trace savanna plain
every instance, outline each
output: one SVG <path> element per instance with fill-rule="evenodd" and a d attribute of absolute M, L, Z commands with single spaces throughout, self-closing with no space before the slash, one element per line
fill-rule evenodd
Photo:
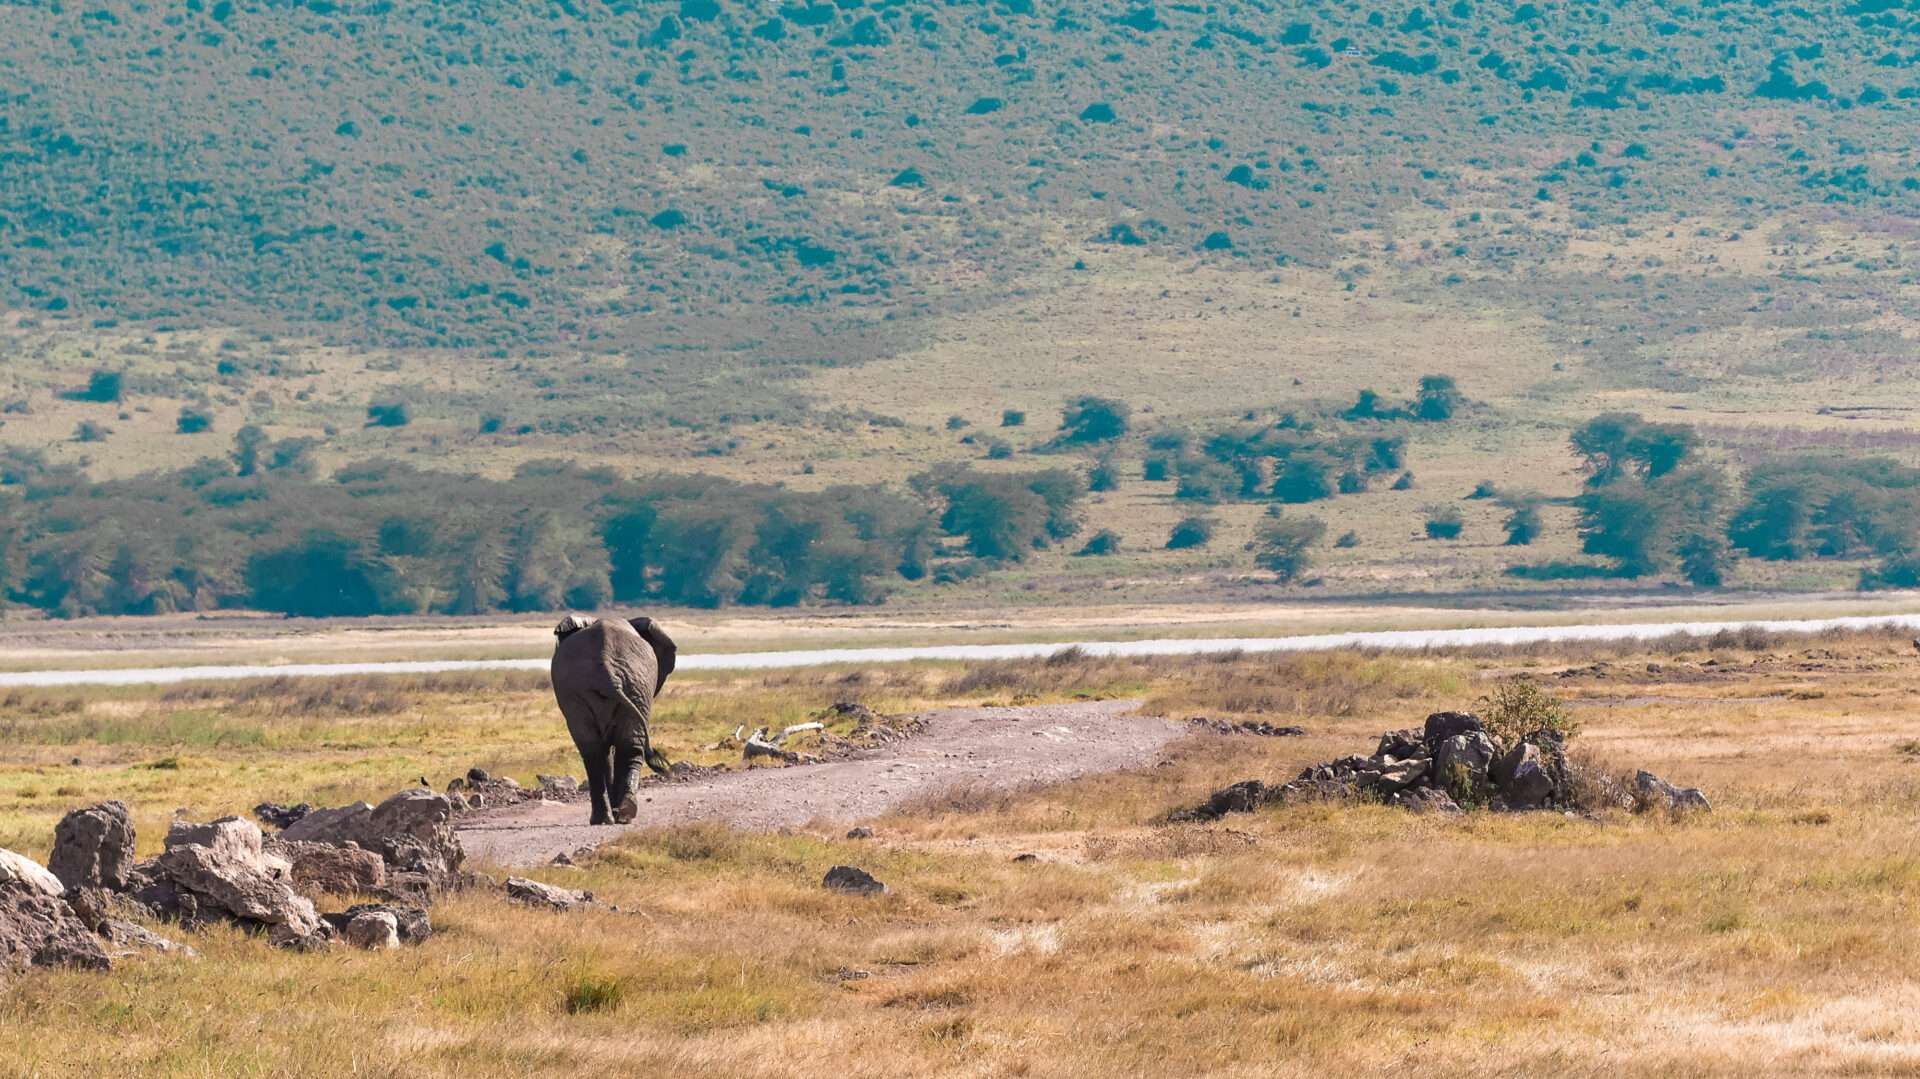
<path fill-rule="evenodd" d="M 296 954 L 222 927 L 186 935 L 201 957 L 128 959 L 111 975 L 38 971 L 0 991 L 0 1059 L 11 1074 L 410 1075 L 670 1073 L 728 1075 L 1346 1074 L 1420 1068 L 1447 1074 L 1903 1074 L 1920 1066 L 1915 984 L 1903 933 L 1920 880 L 1912 813 L 1920 772 L 1913 711 L 1920 661 L 1910 640 L 1891 633 L 1775 637 L 1750 632 L 1712 639 L 1476 651 L 1118 660 L 1082 656 L 965 667 L 929 664 L 675 678 L 660 703 L 656 739 L 675 759 L 722 763 L 713 745 L 736 727 L 800 722 L 843 700 L 892 714 L 952 704 L 1140 698 L 1147 713 L 1302 725 L 1304 738 L 1191 733 L 1127 770 L 1021 791 L 951 789 L 868 824 L 872 838 L 845 839 L 849 822 L 823 820 L 773 835 L 696 826 L 628 833 L 572 866 L 522 872 L 599 896 L 602 908 L 560 915 L 510 905 L 490 889 L 456 894 L 434 907 L 435 937 L 401 952 Z M 61 812 L 106 797 L 129 801 L 147 855 L 176 811 L 199 820 L 271 800 L 336 804 L 483 767 L 522 780 L 575 766 L 540 675 L 251 681 L 163 688 L 14 691 L 0 699 L 0 844 L 44 859 Z M 1578 726 L 1570 754 L 1592 774 L 1648 769 L 1709 794 L 1711 812 L 1605 810 L 1424 816 L 1362 801 L 1273 806 L 1208 824 L 1166 824 L 1166 815 L 1246 777 L 1282 782 L 1310 763 L 1371 750 L 1380 733 L 1475 703 L 1517 677 L 1562 699 Z M 888 895 L 858 898 L 820 888 L 826 867 L 857 864 L 890 884 Z"/>

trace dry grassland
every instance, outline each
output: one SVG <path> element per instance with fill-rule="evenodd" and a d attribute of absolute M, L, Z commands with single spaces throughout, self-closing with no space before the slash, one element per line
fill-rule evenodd
<path fill-rule="evenodd" d="M 197 938 L 201 961 L 132 961 L 110 977 L 39 973 L 0 991 L 0 1058 L 22 1074 L 124 1071 L 201 1075 L 699 1074 L 778 1075 L 1357 1074 L 1415 1069 L 1475 1075 L 1905 1074 L 1920 1068 L 1920 1027 L 1905 935 L 1920 877 L 1913 837 L 1920 658 L 1890 634 L 1776 639 L 1753 635 L 1719 641 L 1433 655 L 1327 655 L 905 667 L 678 683 L 661 735 L 676 750 L 739 718 L 784 714 L 850 695 L 881 705 L 1138 693 L 1164 712 L 1304 723 L 1307 739 L 1192 737 L 1139 769 L 1011 795 L 959 791 L 875 824 L 876 840 L 846 841 L 832 821 L 782 836 L 688 828 L 625 839 L 582 868 L 538 875 L 595 892 L 627 914 L 540 915 L 473 893 L 436 910 L 437 938 L 399 955 L 290 956 L 223 932 Z M 520 777 L 563 760 L 558 727 L 533 680 L 358 684 L 315 699 L 284 687 L 212 692 L 203 699 L 89 694 L 70 707 L 51 696 L 0 703 L 8 730 L 0 841 L 42 855 L 56 809 L 112 794 L 136 801 L 148 846 L 173 800 L 202 815 L 243 809 L 260 794 L 331 801 L 482 763 Z M 1282 807 L 1205 826 L 1159 826 L 1162 813 L 1241 777 L 1284 778 L 1308 762 L 1371 748 L 1374 736 L 1525 672 L 1573 702 L 1589 756 L 1707 789 L 1716 811 L 1697 817 L 1524 815 L 1438 820 L 1367 806 Z M 877 901 L 824 893 L 819 874 L 840 861 L 865 866 L 893 887 Z M 181 724 L 183 712 L 203 713 L 201 732 L 256 730 L 261 743 L 233 746 Z M 92 742 L 109 718 L 129 731 L 121 742 Z M 167 754 L 180 769 L 138 769 Z"/>

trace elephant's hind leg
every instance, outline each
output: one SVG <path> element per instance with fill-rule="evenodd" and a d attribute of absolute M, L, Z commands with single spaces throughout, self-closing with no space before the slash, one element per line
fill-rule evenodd
<path fill-rule="evenodd" d="M 613 822 L 609 799 L 610 775 L 608 747 L 601 744 L 582 749 L 583 764 L 587 775 L 591 804 L 590 825 L 605 825 Z"/>
<path fill-rule="evenodd" d="M 641 758 L 641 751 L 629 742 L 623 741 L 614 745 L 612 779 L 609 797 L 613 822 L 619 824 L 631 823 L 637 816 L 638 811 L 636 762 Z"/>

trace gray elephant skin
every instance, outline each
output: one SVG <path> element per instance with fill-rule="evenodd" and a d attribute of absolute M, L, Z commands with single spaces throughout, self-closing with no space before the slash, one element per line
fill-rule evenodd
<path fill-rule="evenodd" d="M 650 618 L 588 620 L 579 616 L 567 616 L 553 631 L 558 639 L 550 670 L 555 697 L 585 767 L 591 798 L 591 825 L 629 823 L 637 813 L 636 793 L 640 762 L 661 775 L 669 772 L 669 761 L 650 744 L 650 724 L 653 701 L 674 668 L 677 649 L 670 637 Z"/>

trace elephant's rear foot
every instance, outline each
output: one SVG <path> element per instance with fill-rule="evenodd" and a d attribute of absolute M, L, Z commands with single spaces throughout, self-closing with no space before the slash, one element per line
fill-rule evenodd
<path fill-rule="evenodd" d="M 637 795 L 629 794 L 612 810 L 612 823 L 623 825 L 628 824 L 635 820 L 638 814 L 638 800 Z"/>

